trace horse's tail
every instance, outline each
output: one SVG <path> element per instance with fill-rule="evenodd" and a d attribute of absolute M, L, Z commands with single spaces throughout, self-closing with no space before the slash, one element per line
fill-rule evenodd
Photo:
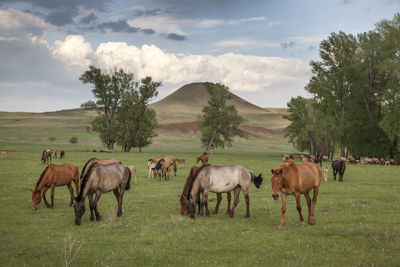
<path fill-rule="evenodd" d="M 254 176 L 256 175 L 252 172 L 250 172 L 251 176 L 251 180 L 254 184 L 257 187 L 255 188 L 260 188 L 260 184 L 261 185 L 263 180 L 261 172 L 258 176 Z"/>
<path fill-rule="evenodd" d="M 174 172 L 174 173 L 176 177 L 177 168 L 176 163 L 176 159 L 173 160 Z"/>
<path fill-rule="evenodd" d="M 125 190 L 129 190 L 130 188 L 130 186 L 132 174 L 129 168 L 127 167 L 124 168 L 127 170 L 128 174 L 128 180 L 126 185 Z"/>

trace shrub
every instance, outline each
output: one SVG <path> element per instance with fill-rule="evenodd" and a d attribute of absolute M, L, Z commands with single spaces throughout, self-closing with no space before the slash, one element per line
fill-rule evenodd
<path fill-rule="evenodd" d="M 70 138 L 69 142 L 73 144 L 79 143 L 78 142 L 78 138 L 75 136 L 74 136 Z"/>
<path fill-rule="evenodd" d="M 49 137 L 48 139 L 53 142 L 56 140 L 56 137 Z"/>

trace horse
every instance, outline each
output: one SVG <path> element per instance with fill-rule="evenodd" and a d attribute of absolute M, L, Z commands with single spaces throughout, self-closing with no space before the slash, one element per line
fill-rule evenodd
<path fill-rule="evenodd" d="M 208 155 L 206 154 L 204 154 L 202 155 L 198 157 L 197 156 L 196 163 L 196 164 L 200 161 L 201 161 L 203 165 L 208 163 Z"/>
<path fill-rule="evenodd" d="M 242 189 L 245 198 L 246 206 L 246 218 L 250 217 L 249 208 L 249 197 L 248 193 L 250 181 L 252 181 L 257 188 L 259 188 L 263 179 L 261 175 L 255 176 L 253 172 L 240 165 L 234 166 L 206 166 L 199 170 L 193 178 L 190 190 L 188 210 L 191 218 L 195 219 L 195 211 L 196 201 L 201 191 L 203 194 L 202 202 L 200 203 L 200 207 L 206 206 L 206 216 L 211 216 L 208 207 L 208 196 L 209 192 L 220 193 L 229 192 L 233 190 L 235 198 L 233 207 L 230 211 L 229 216 L 233 217 L 239 201 L 239 194 Z"/>
<path fill-rule="evenodd" d="M 50 164 L 44 170 L 39 177 L 33 190 L 31 188 L 32 195 L 32 199 L 33 203 L 32 208 L 34 210 L 38 209 L 42 197 L 47 208 L 54 208 L 54 191 L 56 186 L 62 186 L 67 185 L 71 196 L 70 207 L 73 203 L 73 189 L 71 185 L 72 180 L 75 183 L 76 191 L 78 195 L 79 187 L 79 174 L 78 167 L 72 164 L 64 164 L 58 165 Z M 50 187 L 51 189 L 51 205 L 49 205 L 46 199 L 45 194 Z"/>
<path fill-rule="evenodd" d="M 167 180 L 171 179 L 170 178 L 170 169 L 172 165 L 174 169 L 174 176 L 176 176 L 177 169 L 176 164 L 176 160 L 174 157 L 170 156 L 164 156 L 160 159 L 159 159 L 156 165 L 153 169 L 153 178 L 155 177 L 158 172 L 159 178 L 161 181 L 161 176 L 164 176 L 164 179 Z M 167 178 L 167 173 L 168 175 L 168 179 Z"/>
<path fill-rule="evenodd" d="M 185 159 L 176 159 L 176 162 L 178 162 L 180 167 L 183 168 L 185 164 Z"/>
<path fill-rule="evenodd" d="M 84 176 L 85 176 L 87 172 L 93 164 L 97 163 L 103 165 L 114 163 L 121 163 L 121 162 L 115 159 L 102 159 L 90 158 L 92 159 L 88 160 L 82 169 L 81 176 L 80 174 L 80 179 L 82 180 Z"/>
<path fill-rule="evenodd" d="M 292 161 L 280 165 L 276 168 L 271 170 L 272 176 L 271 180 L 272 188 L 272 196 L 274 200 L 279 200 L 279 191 L 281 194 L 282 202 L 282 206 L 281 210 L 282 214 L 279 229 L 283 229 L 285 222 L 286 200 L 287 195 L 295 195 L 297 206 L 300 218 L 300 226 L 304 226 L 304 220 L 301 213 L 300 196 L 303 193 L 307 201 L 308 209 L 308 222 L 311 226 L 315 223 L 314 218 L 314 210 L 317 199 L 318 192 L 322 176 L 320 169 L 316 164 L 310 163 L 304 163 L 297 165 Z M 312 207 L 311 204 L 311 199 L 308 192 L 313 189 Z"/>
<path fill-rule="evenodd" d="M 7 158 L 7 154 L 6 151 L 1 151 L 0 154 L 0 158 Z"/>
<path fill-rule="evenodd" d="M 125 191 L 130 189 L 131 173 L 128 167 L 124 166 L 120 163 L 113 163 L 105 165 L 102 165 L 98 163 L 94 163 L 90 167 L 81 181 L 81 189 L 74 205 L 75 215 L 75 221 L 76 225 L 81 225 L 81 219 L 85 211 L 85 200 L 88 195 L 91 215 L 89 220 L 93 221 L 94 219 L 93 210 L 95 213 L 97 221 L 103 219 L 97 209 L 97 204 L 102 193 L 113 191 L 118 203 L 118 208 L 117 217 L 122 216 L 122 207 L 123 195 Z M 96 194 L 94 201 L 93 199 L 93 195 Z"/>
<path fill-rule="evenodd" d="M 200 169 L 204 167 L 210 165 L 204 165 L 200 167 L 196 166 L 192 166 L 192 167 L 186 180 L 183 189 L 182 193 L 179 197 L 181 209 L 181 215 L 187 215 L 188 213 L 188 202 L 190 190 L 190 187 L 193 181 L 193 178 L 199 170 Z M 221 193 L 217 193 L 217 203 L 214 209 L 213 214 L 217 214 L 219 209 L 219 205 L 220 205 L 222 199 L 222 195 Z M 231 192 L 227 192 L 227 197 L 228 203 L 227 214 L 231 213 L 230 212 L 231 194 Z M 198 214 L 202 215 L 203 211 L 200 206 L 200 201 L 198 201 Z"/>
<path fill-rule="evenodd" d="M 336 174 L 339 173 L 339 182 L 343 182 L 343 177 L 346 167 L 346 162 L 341 160 L 336 160 L 332 162 L 332 167 L 334 179 L 336 182 Z"/>
<path fill-rule="evenodd" d="M 127 166 L 129 169 L 131 173 L 134 177 L 135 181 L 135 185 L 137 183 L 136 174 L 136 170 L 135 166 Z"/>
<path fill-rule="evenodd" d="M 154 178 L 153 171 L 153 170 L 155 167 L 156 166 L 154 162 L 153 163 L 153 159 L 149 159 L 147 163 L 148 165 L 148 178 L 150 179 L 152 175 L 154 180 Z"/>
<path fill-rule="evenodd" d="M 64 150 L 61 150 L 60 153 L 60 159 L 65 159 L 65 154 Z"/>
<path fill-rule="evenodd" d="M 57 158 L 57 150 L 50 150 L 51 154 L 52 159 L 53 158 Z"/>
<path fill-rule="evenodd" d="M 42 154 L 41 160 L 42 164 L 46 164 L 44 163 L 48 164 L 46 165 L 51 164 L 51 159 L 52 159 L 51 155 L 52 155 L 50 150 L 44 150 L 43 149 Z"/>

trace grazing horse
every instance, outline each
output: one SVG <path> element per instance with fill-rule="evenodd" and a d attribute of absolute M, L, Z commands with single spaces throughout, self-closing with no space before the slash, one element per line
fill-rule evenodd
<path fill-rule="evenodd" d="M 54 191 L 56 186 L 62 186 L 67 185 L 71 196 L 70 207 L 73 203 L 73 189 L 71 185 L 72 180 L 75 184 L 77 195 L 79 190 L 79 174 L 78 167 L 72 164 L 63 164 L 59 165 L 49 164 L 41 174 L 38 179 L 35 187 L 32 191 L 32 200 L 33 202 L 32 209 L 37 210 L 38 206 L 41 201 L 42 197 L 47 208 L 54 208 Z M 50 187 L 51 189 L 51 205 L 49 205 L 46 199 L 45 194 Z"/>
<path fill-rule="evenodd" d="M 156 165 L 153 170 L 153 178 L 155 177 L 158 172 L 159 178 L 161 181 L 161 176 L 164 176 L 164 179 L 167 180 L 171 179 L 170 178 L 170 168 L 173 167 L 174 172 L 174 176 L 176 176 L 177 169 L 176 164 L 176 160 L 174 157 L 170 156 L 165 156 L 158 160 L 158 161 Z M 168 175 L 168 179 L 167 178 L 167 173 Z"/>
<path fill-rule="evenodd" d="M 0 158 L 6 158 L 7 156 L 6 151 L 1 151 L 0 154 Z"/>
<path fill-rule="evenodd" d="M 336 160 L 332 162 L 332 167 L 334 179 L 336 182 L 336 174 L 339 173 L 339 182 L 343 182 L 343 177 L 346 167 L 346 162 L 341 160 Z"/>
<path fill-rule="evenodd" d="M 272 196 L 274 200 L 279 200 L 279 191 L 281 194 L 282 202 L 282 206 L 281 210 L 282 214 L 279 229 L 283 229 L 285 222 L 286 200 L 287 195 L 294 195 L 296 199 L 297 208 L 300 218 L 300 225 L 304 227 L 304 220 L 301 213 L 300 196 L 303 193 L 307 201 L 308 209 L 308 222 L 311 226 L 315 223 L 314 218 L 314 210 L 321 181 L 322 175 L 318 165 L 311 163 L 305 163 L 297 165 L 292 160 L 287 163 L 283 163 L 276 168 L 271 170 L 272 176 L 271 180 L 272 186 Z M 309 193 L 313 189 L 312 207 L 311 204 L 311 199 Z"/>
<path fill-rule="evenodd" d="M 179 163 L 179 167 L 183 168 L 185 164 L 185 159 L 176 159 L 176 163 L 177 161 Z"/>
<path fill-rule="evenodd" d="M 52 159 L 51 155 L 52 155 L 50 150 L 43 150 L 41 160 L 42 164 L 46 164 L 44 163 L 48 164 L 46 165 L 51 164 L 51 157 Z"/>
<path fill-rule="evenodd" d="M 50 150 L 51 156 L 53 158 L 57 158 L 57 150 Z"/>
<path fill-rule="evenodd" d="M 152 176 L 153 180 L 155 178 L 153 174 L 153 170 L 155 167 L 156 166 L 154 162 L 153 163 L 153 159 L 149 159 L 147 163 L 148 165 L 148 178 L 150 179 Z"/>
<path fill-rule="evenodd" d="M 135 166 L 127 166 L 129 169 L 131 173 L 134 177 L 135 181 L 135 185 L 137 183 L 136 174 L 136 170 Z"/>
<path fill-rule="evenodd" d="M 61 150 L 60 153 L 60 159 L 65 159 L 65 154 L 64 150 Z"/>
<path fill-rule="evenodd" d="M 204 154 L 200 156 L 196 159 L 196 164 L 200 161 L 201 161 L 203 165 L 208 163 L 208 155 L 206 154 Z"/>
<path fill-rule="evenodd" d="M 200 167 L 196 166 L 192 166 L 192 167 L 186 180 L 183 189 L 182 193 L 179 197 L 181 208 L 181 215 L 187 215 L 188 213 L 188 204 L 190 189 L 190 187 L 193 181 L 193 177 L 197 176 L 196 173 L 202 168 L 210 165 L 204 165 Z M 217 193 L 217 203 L 214 209 L 213 213 L 217 215 L 219 208 L 222 198 L 222 194 L 221 193 Z M 227 197 L 228 203 L 227 214 L 231 213 L 230 212 L 231 194 L 231 192 L 227 192 Z M 201 216 L 203 212 L 203 211 L 200 206 L 200 198 L 198 197 L 198 212 Z"/>
<path fill-rule="evenodd" d="M 199 170 L 193 178 L 192 181 L 189 197 L 189 203 L 188 208 L 190 217 L 194 219 L 195 217 L 195 208 L 197 201 L 197 197 L 200 197 L 200 191 L 204 194 L 199 208 L 206 207 L 206 216 L 211 216 L 208 207 L 208 196 L 209 192 L 220 193 L 229 192 L 233 190 L 235 198 L 233 207 L 229 213 L 230 217 L 233 217 L 239 201 L 239 194 L 242 189 L 245 197 L 246 207 L 246 218 L 250 216 L 249 207 L 249 194 L 248 196 L 249 185 L 252 180 L 257 188 L 261 185 L 263 178 L 262 180 L 261 173 L 259 176 L 255 176 L 253 172 L 240 165 L 235 166 L 206 166 Z"/>
<path fill-rule="evenodd" d="M 114 163 L 106 165 L 102 165 L 98 163 L 93 163 L 84 176 L 81 182 L 81 189 L 74 205 L 75 213 L 75 221 L 76 225 L 81 225 L 81 219 L 85 211 L 85 200 L 88 195 L 91 215 L 89 220 L 93 221 L 94 219 L 93 211 L 95 211 L 97 221 L 103 219 L 97 209 L 97 204 L 102 193 L 113 191 L 118 203 L 118 210 L 117 215 L 119 218 L 122 214 L 122 207 L 123 195 L 125 191 L 130 189 L 131 172 L 130 172 L 129 168 L 119 163 Z M 93 195 L 96 194 L 94 201 L 93 199 Z"/>
<path fill-rule="evenodd" d="M 82 169 L 82 170 L 80 177 L 81 181 L 83 178 L 87 173 L 87 172 L 93 164 L 97 163 L 103 165 L 105 165 L 113 163 L 121 163 L 121 162 L 115 159 L 101 159 L 91 158 L 91 159 L 87 161 L 87 162 Z"/>

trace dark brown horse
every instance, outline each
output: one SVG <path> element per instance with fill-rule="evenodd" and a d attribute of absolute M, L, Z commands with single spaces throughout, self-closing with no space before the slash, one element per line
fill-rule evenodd
<path fill-rule="evenodd" d="M 61 150 L 60 153 L 60 159 L 65 159 L 65 154 L 64 150 Z"/>
<path fill-rule="evenodd" d="M 46 164 L 44 163 L 48 164 L 46 165 L 51 164 L 52 154 L 50 150 L 44 150 L 43 149 L 42 154 L 41 160 L 42 164 Z"/>
<path fill-rule="evenodd" d="M 72 180 L 75 184 L 77 195 L 79 190 L 79 174 L 78 167 L 72 164 L 65 164 L 59 165 L 49 164 L 41 174 L 38 180 L 37 180 L 35 188 L 32 190 L 32 198 L 33 204 L 32 209 L 36 210 L 37 209 L 42 197 L 47 208 L 54 208 L 54 191 L 56 186 L 62 186 L 67 185 L 71 195 L 70 207 L 73 203 L 73 189 L 71 185 Z M 46 192 L 51 187 L 51 205 L 49 205 L 45 197 Z"/>
<path fill-rule="evenodd" d="M 203 165 L 202 167 L 194 166 L 193 165 L 186 180 L 183 189 L 182 193 L 179 197 L 181 208 L 181 215 L 187 215 L 188 213 L 188 202 L 189 198 L 190 188 L 193 182 L 193 177 L 195 177 L 200 168 L 203 168 L 203 166 L 209 166 L 207 165 Z M 215 207 L 213 213 L 216 214 L 218 213 L 220 204 L 222 199 L 222 195 L 221 193 L 217 193 L 217 202 Z M 227 214 L 231 213 L 230 212 L 231 194 L 231 192 L 227 192 L 227 197 L 228 203 Z M 197 196 L 198 202 L 197 200 L 198 206 L 198 213 L 199 215 L 203 215 L 203 211 L 200 206 L 200 198 L 201 197 Z"/>
<path fill-rule="evenodd" d="M 314 218 L 314 209 L 316 204 L 318 192 L 321 181 L 322 174 L 318 166 L 313 163 L 305 163 L 297 165 L 293 161 L 289 161 L 280 165 L 276 168 L 271 170 L 272 176 L 271 180 L 272 186 L 272 196 L 274 200 L 278 200 L 280 191 L 282 200 L 281 217 L 281 222 L 278 229 L 283 229 L 285 222 L 286 200 L 287 195 L 294 195 L 296 199 L 297 208 L 300 218 L 300 225 L 304 227 L 304 220 L 301 213 L 300 196 L 303 193 L 307 201 L 308 209 L 308 223 L 312 225 L 315 223 Z M 311 206 L 311 199 L 309 193 L 313 189 L 314 192 Z"/>
<path fill-rule="evenodd" d="M 339 182 L 343 182 L 343 177 L 346 167 L 346 162 L 341 160 L 336 160 L 332 162 L 332 167 L 334 179 L 336 182 L 336 174 L 339 173 Z"/>
<path fill-rule="evenodd" d="M 81 189 L 74 205 L 75 213 L 75 221 L 76 225 L 81 225 L 81 219 L 85 211 L 85 200 L 88 195 L 91 215 L 90 216 L 90 221 L 94 220 L 93 210 L 95 212 L 96 218 L 99 222 L 102 218 L 97 209 L 97 204 L 102 193 L 113 191 L 118 203 L 118 210 L 117 215 L 119 218 L 122 214 L 122 207 L 123 195 L 125 191 L 130 189 L 131 172 L 130 172 L 129 168 L 119 163 L 115 163 L 104 165 L 97 163 L 93 163 L 81 180 Z M 93 199 L 93 195 L 96 194 L 94 201 Z"/>
<path fill-rule="evenodd" d="M 206 154 L 202 154 L 204 155 L 199 156 L 196 161 L 196 165 L 199 161 L 201 161 L 203 165 L 208 163 L 208 155 Z"/>

